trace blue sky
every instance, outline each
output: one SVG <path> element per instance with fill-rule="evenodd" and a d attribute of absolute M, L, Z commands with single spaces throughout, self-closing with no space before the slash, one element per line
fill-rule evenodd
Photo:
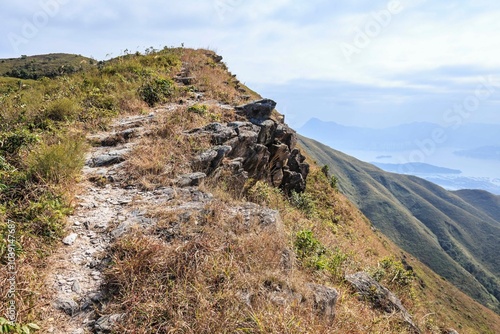
<path fill-rule="evenodd" d="M 182 43 L 188 47 L 213 49 L 223 56 L 231 71 L 252 88 L 278 102 L 278 109 L 286 114 L 287 121 L 297 128 L 311 117 L 347 124 L 380 127 L 406 122 L 423 121 L 445 123 L 451 108 L 458 104 L 469 106 L 461 116 L 467 122 L 500 123 L 500 38 L 500 2 L 491 0 L 460 1 L 392 0 L 385 1 L 370 0 L 314 0 L 310 1 L 288 0 L 200 0 L 166 1 L 152 0 L 130 1 L 108 0 L 27 0 L 4 2 L 0 6 L 0 58 L 55 52 L 75 53 L 100 59 L 120 55 L 125 49 L 142 51 L 148 47 L 178 46 Z M 477 89 L 486 82 L 489 91 L 474 102 Z"/>

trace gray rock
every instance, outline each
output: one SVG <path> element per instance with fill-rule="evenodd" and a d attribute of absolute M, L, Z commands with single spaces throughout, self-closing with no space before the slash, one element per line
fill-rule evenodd
<path fill-rule="evenodd" d="M 81 293 L 81 288 L 79 282 L 79 280 L 75 280 L 73 283 L 71 288 L 73 292 L 77 293 Z"/>
<path fill-rule="evenodd" d="M 80 329 L 77 329 L 71 332 L 73 333 L 70 334 L 84 334 L 85 332 L 86 331 L 82 328 L 78 328 Z"/>
<path fill-rule="evenodd" d="M 212 165 L 212 161 L 215 160 L 218 154 L 216 150 L 212 149 L 203 152 L 196 156 L 193 161 L 195 168 L 198 168 L 202 170 L 206 170 Z"/>
<path fill-rule="evenodd" d="M 205 173 L 197 172 L 198 173 L 193 173 L 181 175 L 178 179 L 176 183 L 178 186 L 183 187 L 199 186 L 207 176 Z"/>
<path fill-rule="evenodd" d="M 75 315 L 79 310 L 79 306 L 78 305 L 74 300 L 69 298 L 61 297 L 54 302 L 54 306 L 55 308 L 60 310 L 71 316 Z"/>
<path fill-rule="evenodd" d="M 196 82 L 196 78 L 195 77 L 191 77 L 187 76 L 186 77 L 178 76 L 179 77 L 175 77 L 174 80 L 185 85 L 191 85 L 195 83 Z"/>
<path fill-rule="evenodd" d="M 294 149 L 290 154 L 287 164 L 290 170 L 291 171 L 296 172 L 301 174 L 304 180 L 306 179 L 309 173 L 309 165 L 305 163 L 304 164 L 305 158 L 300 152 L 298 149 Z"/>
<path fill-rule="evenodd" d="M 76 240 L 78 236 L 78 234 L 76 233 L 71 233 L 62 240 L 62 242 L 66 245 L 72 245 Z"/>
<path fill-rule="evenodd" d="M 210 123 L 203 128 L 202 131 L 210 135 L 212 139 L 212 143 L 216 145 L 221 145 L 228 140 L 237 136 L 236 131 L 232 128 L 227 126 L 220 123 Z"/>
<path fill-rule="evenodd" d="M 273 142 L 275 138 L 275 134 L 277 126 L 275 122 L 272 120 L 265 120 L 259 124 L 260 128 L 260 129 L 257 142 L 264 145 L 269 145 Z"/>
<path fill-rule="evenodd" d="M 111 230 L 111 234 L 114 238 L 118 238 L 125 234 L 134 224 L 133 222 L 129 221 L 124 221 L 116 228 L 112 231 Z"/>
<path fill-rule="evenodd" d="M 253 122 L 254 119 L 256 121 L 269 119 L 273 111 L 276 106 L 276 102 L 270 99 L 262 99 L 248 104 L 236 107 L 237 112 L 241 113 Z"/>
<path fill-rule="evenodd" d="M 289 194 L 293 191 L 300 193 L 304 192 L 306 188 L 306 184 L 302 174 L 295 172 L 293 172 L 287 169 L 283 169 L 283 177 L 281 187 L 285 193 Z"/>
<path fill-rule="evenodd" d="M 99 156 L 92 158 L 90 162 L 87 164 L 91 167 L 102 167 L 117 164 L 124 161 L 125 160 L 123 156 L 121 155 L 117 155 L 108 153 L 108 154 L 99 155 Z"/>
<path fill-rule="evenodd" d="M 110 333 L 111 333 L 115 325 L 121 321 L 122 321 L 125 315 L 123 314 L 111 314 L 113 315 L 108 315 L 101 317 L 95 322 L 94 327 L 95 333 L 99 334 Z"/>
<path fill-rule="evenodd" d="M 275 120 L 270 118 L 276 104 L 273 100 L 263 99 L 236 108 L 240 114 L 244 115 L 251 122 L 237 121 L 231 122 L 226 125 L 219 123 L 211 123 L 202 128 L 191 130 L 187 134 L 210 135 L 213 144 L 219 145 L 196 156 L 193 161 L 193 169 L 202 172 L 214 178 L 225 177 L 232 174 L 232 183 L 237 185 L 238 189 L 249 178 L 260 180 L 265 180 L 274 186 L 279 187 L 287 193 L 294 191 L 299 193 L 305 191 L 307 177 L 309 173 L 309 165 L 304 162 L 305 158 L 295 147 L 297 140 L 296 133 L 285 124 L 278 124 Z"/>
<path fill-rule="evenodd" d="M 279 212 L 276 210 L 265 208 L 253 203 L 247 202 L 243 206 L 239 206 L 234 208 L 234 213 L 239 215 L 243 218 L 244 222 L 247 227 L 255 227 L 266 228 L 281 229 L 281 218 Z"/>
<path fill-rule="evenodd" d="M 444 329 L 443 334 L 459 334 L 455 329 L 451 328 L 445 330 Z"/>
<path fill-rule="evenodd" d="M 399 299 L 390 291 L 364 272 L 360 272 L 350 275 L 346 275 L 346 279 L 358 292 L 363 299 L 369 301 L 374 307 L 382 310 L 388 313 L 399 312 L 404 320 L 415 333 L 420 333 L 420 329 L 414 323 L 411 316 L 404 307 Z"/>
<path fill-rule="evenodd" d="M 124 149 L 120 150 L 110 151 L 108 153 L 102 154 L 92 158 L 91 160 L 87 162 L 87 165 L 91 167 L 102 167 L 114 165 L 119 163 L 125 161 L 124 155 L 129 152 L 129 149 Z"/>
<path fill-rule="evenodd" d="M 264 177 L 267 170 L 266 165 L 267 167 L 270 157 L 270 153 L 267 147 L 263 145 L 257 144 L 252 147 L 248 148 L 247 155 L 243 163 L 244 170 L 248 172 L 249 176 L 253 178 L 260 179 Z"/>
<path fill-rule="evenodd" d="M 275 136 L 276 140 L 287 145 L 291 151 L 295 148 L 297 141 L 297 137 L 295 131 L 291 129 L 285 124 L 279 124 L 276 129 Z"/>
<path fill-rule="evenodd" d="M 227 141 L 224 145 L 228 145 L 232 148 L 230 156 L 234 158 L 239 157 L 246 157 L 248 150 L 252 148 L 253 146 L 257 144 L 258 132 L 249 130 L 245 130 L 242 129 L 238 132 L 238 136 Z"/>
<path fill-rule="evenodd" d="M 209 175 L 218 168 L 222 161 L 225 156 L 232 150 L 231 146 L 225 145 L 220 146 L 216 146 L 206 151 L 195 157 L 193 161 L 193 165 L 194 169 L 203 170 L 205 174 Z"/>
<path fill-rule="evenodd" d="M 312 292 L 314 304 L 314 308 L 319 314 L 329 321 L 333 321 L 335 317 L 335 308 L 339 295 L 338 291 L 336 289 L 316 284 L 308 284 L 307 286 L 310 290 Z"/>

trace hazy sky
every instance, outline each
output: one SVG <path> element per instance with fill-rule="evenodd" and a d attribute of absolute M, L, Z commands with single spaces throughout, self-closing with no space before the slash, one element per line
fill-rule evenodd
<path fill-rule="evenodd" d="M 0 6 L 0 58 L 55 52 L 75 53 L 102 59 L 120 55 L 124 50 L 141 51 L 148 47 L 181 46 L 213 49 L 223 56 L 231 71 L 252 88 L 278 102 L 278 109 L 286 114 L 287 120 L 292 126 L 299 126 L 311 117 L 342 123 L 379 127 L 403 122 L 424 121 L 446 123 L 459 117 L 464 121 L 500 123 L 500 2 L 493 0 L 456 1 L 396 0 L 383 1 L 371 0 L 196 0 L 170 1 L 148 0 L 134 1 L 112 0 L 24 0 L 3 2 Z"/>

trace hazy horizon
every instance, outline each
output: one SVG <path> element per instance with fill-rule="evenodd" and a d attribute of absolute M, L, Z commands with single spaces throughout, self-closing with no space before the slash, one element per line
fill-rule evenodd
<path fill-rule="evenodd" d="M 241 0 L 213 0 L 204 2 L 189 0 L 181 2 L 152 0 L 128 2 L 90 0 L 70 3 L 66 0 L 41 0 L 21 2 L 5 2 L 0 5 L 0 59 L 56 52 L 74 53 L 102 60 L 129 52 L 142 52 L 149 47 L 178 46 L 213 49 L 223 56 L 229 68 L 243 82 L 266 97 L 274 99 L 292 127 L 301 127 L 311 116 L 348 125 L 373 126 L 377 127 L 419 121 L 442 123 L 452 117 L 461 117 L 464 122 L 485 123 L 500 123 L 500 42 L 493 34 L 500 26 L 500 4 L 488 1 L 460 1 L 452 3 L 438 3 L 426 0 L 348 1 L 331 2 L 324 0 L 301 2 L 286 0 L 273 0 L 245 2 Z"/>

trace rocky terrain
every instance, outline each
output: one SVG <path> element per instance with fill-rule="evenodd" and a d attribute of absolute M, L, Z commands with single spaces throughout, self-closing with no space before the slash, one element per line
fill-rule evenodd
<path fill-rule="evenodd" d="M 109 250 L 111 243 L 133 229 L 156 229 L 159 237 L 167 241 L 182 236 L 183 222 L 202 216 L 213 199 L 213 195 L 198 188 L 208 175 L 216 174 L 219 178 L 224 171 L 229 171 L 233 180 L 243 186 L 249 177 L 265 180 L 287 192 L 303 192 L 309 168 L 299 150 L 295 148 L 296 142 L 295 132 L 282 123 L 270 118 L 276 104 L 273 100 L 261 100 L 237 108 L 237 112 L 245 121 L 236 121 L 225 124 L 214 123 L 186 132 L 186 136 L 209 136 L 212 144 L 216 145 L 194 157 L 192 161 L 194 169 L 203 171 L 177 176 L 173 186 L 146 191 L 128 185 L 125 165 L 134 145 L 140 138 L 148 135 L 159 114 L 168 113 L 180 105 L 169 105 L 155 110 L 146 116 L 130 116 L 118 119 L 111 124 L 109 131 L 93 134 L 87 139 L 96 145 L 88 154 L 82 177 L 81 193 L 77 195 L 78 205 L 73 215 L 69 217 L 69 233 L 61 242 L 65 245 L 50 259 L 53 267 L 47 281 L 48 289 L 54 291 L 51 307 L 45 311 L 51 315 L 47 321 L 59 323 L 48 328 L 48 333 L 85 333 L 89 331 L 107 334 L 124 315 L 120 313 L 99 317 L 99 311 L 107 301 L 103 289 L 103 272 L 110 260 L 106 254 Z M 245 229 L 262 229 L 262 233 L 282 233 L 281 220 L 277 211 L 264 208 L 252 203 L 245 203 L 229 209 L 230 219 L 240 218 Z M 310 290 L 315 294 L 316 304 L 321 304 L 321 311 L 333 319 L 334 307 L 338 294 L 335 290 L 312 284 Z M 155 219 L 148 218 L 148 210 L 152 205 L 161 206 L 182 216 L 182 221 L 165 228 L 158 227 Z M 283 249 L 283 269 L 290 266 L 290 250 Z M 297 298 L 296 296 L 277 293 L 273 298 Z"/>

